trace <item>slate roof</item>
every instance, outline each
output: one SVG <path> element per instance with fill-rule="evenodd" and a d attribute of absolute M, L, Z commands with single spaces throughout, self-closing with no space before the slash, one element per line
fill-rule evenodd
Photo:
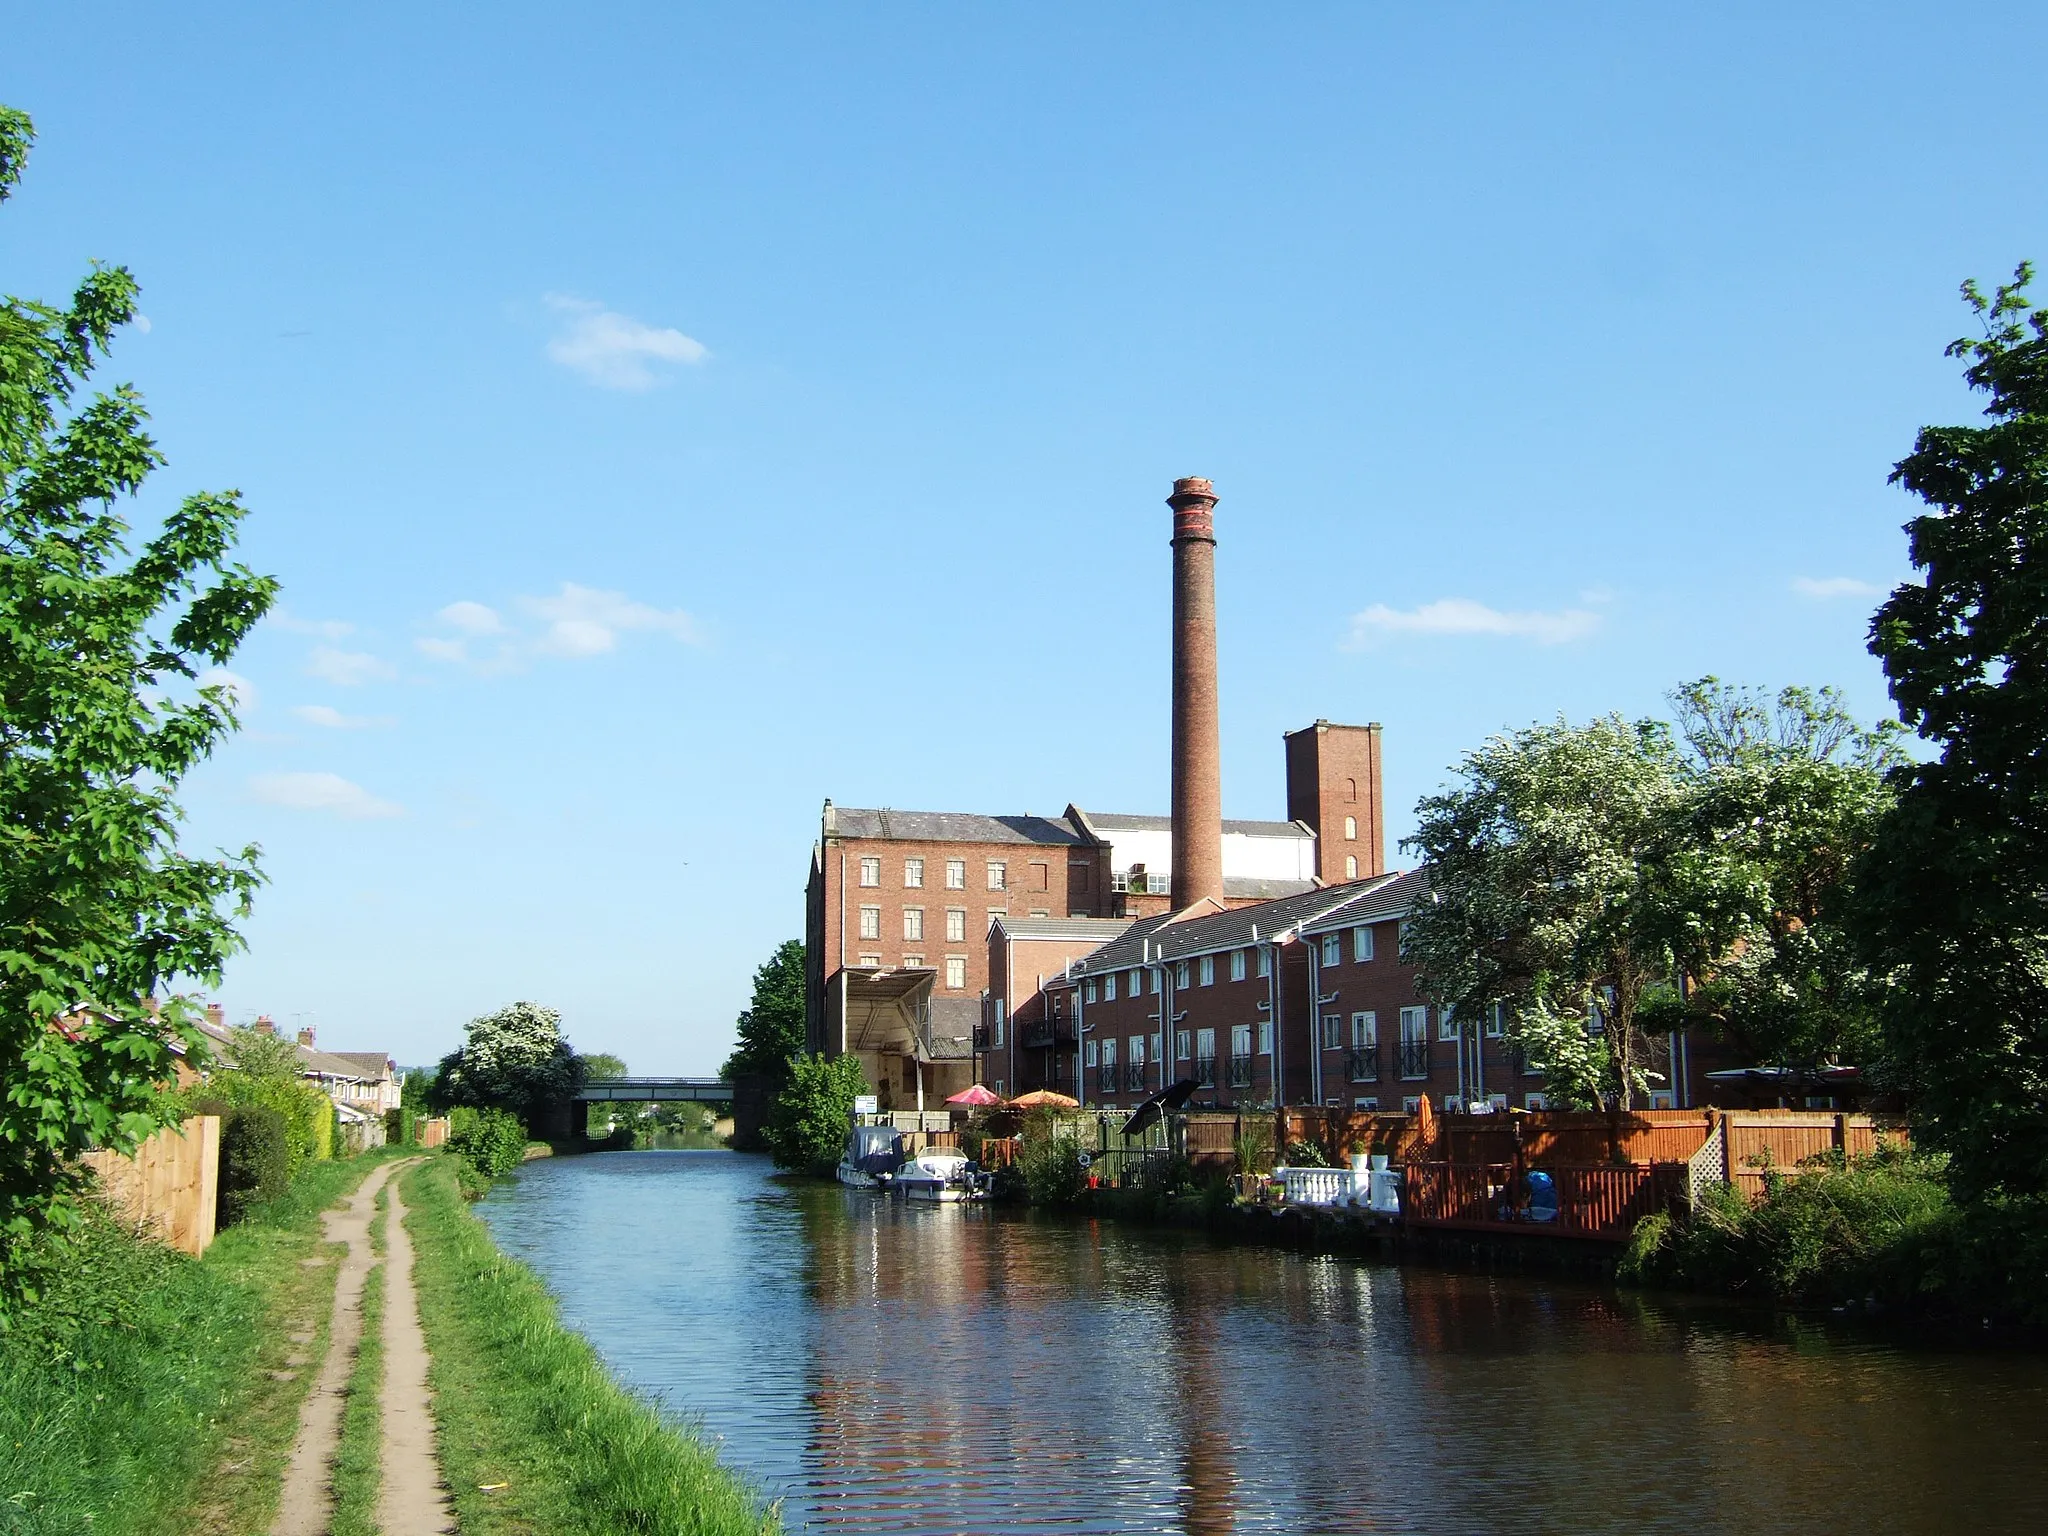
<path fill-rule="evenodd" d="M 1429 883 L 1422 869 L 1402 873 L 1374 885 L 1362 900 L 1303 925 L 1304 932 L 1319 933 L 1331 929 L 1402 916 L 1428 895 Z"/>
<path fill-rule="evenodd" d="M 1148 831 L 1171 832 L 1170 817 L 1084 811 L 1089 822 L 1101 832 L 1130 831 Z M 1298 823 L 1289 821 L 1226 820 L 1221 825 L 1225 833 L 1251 836 L 1311 839 L 1314 834 Z"/>
<path fill-rule="evenodd" d="M 866 809 L 834 806 L 832 835 L 844 839 L 1079 846 L 1087 841 L 1065 817 L 1017 816 L 990 816 L 968 813 L 905 811 L 886 809 Z"/>
<path fill-rule="evenodd" d="M 1224 896 L 1234 899 L 1267 901 L 1301 894 L 1319 888 L 1313 880 L 1304 879 L 1300 880 L 1226 875 L 1224 879 Z"/>
<path fill-rule="evenodd" d="M 978 999 L 935 997 L 930 1001 L 929 1041 L 931 1060 L 969 1059 L 973 1054 L 973 1034 L 981 1019 L 981 1005 Z"/>
<path fill-rule="evenodd" d="M 361 1075 L 370 1080 L 382 1079 L 393 1075 L 389 1053 L 380 1052 L 339 1052 L 325 1053 L 339 1060 L 354 1063 Z"/>
<path fill-rule="evenodd" d="M 1318 889 L 1242 908 L 1171 922 L 1172 913 L 1141 920 L 1115 941 L 1072 965 L 1072 975 L 1077 977 L 1238 948 L 1297 929 L 1312 931 L 1405 912 L 1414 899 L 1416 875 L 1382 875 L 1371 879 Z"/>

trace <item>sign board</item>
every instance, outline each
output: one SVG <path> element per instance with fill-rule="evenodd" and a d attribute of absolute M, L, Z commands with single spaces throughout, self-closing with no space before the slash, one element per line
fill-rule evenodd
<path fill-rule="evenodd" d="M 856 1115 L 872 1115 L 879 1113 L 878 1096 L 874 1095 L 861 1095 L 854 1098 L 853 1111 Z"/>

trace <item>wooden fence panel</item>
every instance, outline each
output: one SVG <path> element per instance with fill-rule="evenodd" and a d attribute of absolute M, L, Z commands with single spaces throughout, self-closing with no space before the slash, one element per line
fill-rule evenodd
<path fill-rule="evenodd" d="M 211 1115 L 190 1117 L 181 1126 L 163 1128 L 144 1141 L 130 1157 L 106 1149 L 87 1153 L 81 1161 L 96 1173 L 103 1198 L 130 1221 L 183 1252 L 197 1256 L 203 1253 L 215 1235 L 221 1119 Z"/>

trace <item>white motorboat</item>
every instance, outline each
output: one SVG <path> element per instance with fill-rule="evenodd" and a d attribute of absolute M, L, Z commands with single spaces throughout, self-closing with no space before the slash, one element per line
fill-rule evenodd
<path fill-rule="evenodd" d="M 886 1188 L 891 1176 L 903 1162 L 902 1135 L 891 1126 L 856 1126 L 850 1133 L 837 1170 L 838 1181 L 851 1187 L 870 1189 Z"/>
<path fill-rule="evenodd" d="M 990 1176 L 976 1169 L 964 1154 L 955 1149 L 927 1149 L 903 1164 L 885 1182 L 891 1192 L 907 1199 L 928 1202 L 955 1202 L 987 1199 L 990 1189 Z"/>

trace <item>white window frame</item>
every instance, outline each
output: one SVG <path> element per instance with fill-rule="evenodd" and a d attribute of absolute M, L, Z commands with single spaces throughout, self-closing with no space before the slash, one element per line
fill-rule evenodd
<path fill-rule="evenodd" d="M 1085 1042 L 1084 1051 L 1084 1067 L 1091 1069 L 1098 1065 L 1099 1054 L 1097 1041 L 1091 1039 Z"/>
<path fill-rule="evenodd" d="M 1252 1035 L 1252 1026 L 1245 1024 L 1231 1026 L 1231 1053 L 1233 1058 L 1241 1056 L 1248 1057 L 1252 1055 L 1253 1040 Z"/>
<path fill-rule="evenodd" d="M 905 954 L 902 964 L 906 969 L 919 969 L 925 966 L 925 958 L 920 954 Z"/>
<path fill-rule="evenodd" d="M 1246 980 L 1248 970 L 1246 952 L 1242 949 L 1235 949 L 1230 952 L 1230 980 L 1234 982 Z"/>
<path fill-rule="evenodd" d="M 1211 955 L 1202 955 L 1199 960 L 1198 976 L 1200 985 L 1206 987 L 1214 984 L 1215 978 L 1215 957 Z"/>
<path fill-rule="evenodd" d="M 946 863 L 946 889 L 963 890 L 967 888 L 966 875 L 966 859 L 948 859 Z"/>
<path fill-rule="evenodd" d="M 1352 940 L 1353 962 L 1358 963 L 1366 963 L 1375 959 L 1374 933 L 1371 925 L 1357 925 L 1352 930 Z"/>
<path fill-rule="evenodd" d="M 986 865 L 987 890 L 1007 890 L 1007 861 L 988 861 Z"/>
<path fill-rule="evenodd" d="M 1118 990 L 1118 973 L 1113 971 L 1105 974 L 1102 978 L 1102 997 L 1104 1002 L 1111 1002 L 1117 1000 Z"/>
<path fill-rule="evenodd" d="M 1541 1111 L 1548 1108 L 1547 1095 L 1543 1092 L 1528 1092 L 1524 1094 L 1524 1108 L 1531 1111 Z"/>
<path fill-rule="evenodd" d="M 1335 933 L 1322 935 L 1320 949 L 1320 963 L 1324 966 L 1336 966 L 1342 962 L 1342 945 L 1341 936 Z"/>
<path fill-rule="evenodd" d="M 1399 1039 L 1404 1042 L 1426 1043 L 1428 1039 L 1428 1010 L 1426 1006 L 1410 1006 L 1399 1009 Z"/>
<path fill-rule="evenodd" d="M 922 907 L 908 906 L 903 909 L 903 937 L 905 942 L 922 943 L 924 939 L 923 922 L 924 911 Z"/>
<path fill-rule="evenodd" d="M 1216 1054 L 1215 1030 L 1212 1026 L 1195 1030 L 1195 1043 L 1196 1059 L 1215 1060 Z"/>
<path fill-rule="evenodd" d="M 1144 989 L 1143 982 L 1144 978 L 1142 969 L 1133 968 L 1129 974 L 1129 995 L 1134 998 L 1142 996 Z"/>
<path fill-rule="evenodd" d="M 862 888 L 878 888 L 881 883 L 881 860 L 879 856 L 869 857 L 865 856 L 859 859 L 859 883 Z"/>
<path fill-rule="evenodd" d="M 1146 1065 L 1146 1042 L 1143 1034 L 1129 1036 L 1126 1041 L 1128 1052 L 1126 1059 L 1128 1064 L 1142 1068 Z"/>
<path fill-rule="evenodd" d="M 1490 1006 L 1484 1032 L 1487 1038 L 1499 1039 L 1506 1035 L 1506 1023 L 1507 1005 L 1503 1002 L 1497 1002 Z"/>
<path fill-rule="evenodd" d="M 877 905 L 864 905 L 859 908 L 859 920 L 858 937 L 862 939 L 877 940 L 881 939 L 881 908 Z"/>
<path fill-rule="evenodd" d="M 1176 963 L 1175 970 L 1175 985 L 1178 990 L 1187 990 L 1190 985 L 1190 967 L 1188 962 L 1184 960 Z"/>
<path fill-rule="evenodd" d="M 964 943 L 967 938 L 967 911 L 963 908 L 947 908 L 946 913 L 945 935 L 947 942 Z"/>
<path fill-rule="evenodd" d="M 1190 1030 L 1183 1029 L 1177 1031 L 1175 1036 L 1176 1048 L 1176 1060 L 1185 1061 L 1191 1058 L 1192 1038 Z"/>
<path fill-rule="evenodd" d="M 1355 816 L 1347 815 L 1344 819 L 1344 838 L 1348 841 L 1355 841 L 1357 837 L 1357 822 Z"/>
<path fill-rule="evenodd" d="M 1089 1004 L 1097 1002 L 1097 989 L 1095 980 L 1091 978 L 1084 981 L 1083 988 L 1083 1002 Z"/>
<path fill-rule="evenodd" d="M 1413 1115 L 1419 1113 L 1421 1095 L 1404 1095 L 1403 1100 L 1403 1113 Z"/>
<path fill-rule="evenodd" d="M 1271 975 L 1271 950 L 1263 944 L 1258 947 L 1256 972 L 1261 979 Z"/>
<path fill-rule="evenodd" d="M 1359 866 L 1357 856 L 1348 854 L 1345 858 L 1345 876 L 1347 880 L 1356 880 L 1359 876 Z"/>
<path fill-rule="evenodd" d="M 1437 1039 L 1440 1043 L 1461 1040 L 1461 1025 L 1457 1019 L 1454 1007 L 1447 1006 L 1439 1009 Z"/>
<path fill-rule="evenodd" d="M 1377 1048 L 1377 1029 L 1376 1010 L 1355 1011 L 1351 1016 L 1351 1041 L 1353 1050 L 1371 1050 Z"/>
<path fill-rule="evenodd" d="M 1273 1041 L 1273 1027 L 1270 1020 L 1258 1020 L 1256 1026 L 1255 1036 L 1257 1054 L 1268 1056 L 1272 1055 Z"/>
<path fill-rule="evenodd" d="M 924 859 L 919 856 L 905 859 L 904 874 L 904 883 L 906 888 L 922 889 L 924 884 Z"/>
<path fill-rule="evenodd" d="M 1379 1102 L 1377 1096 L 1354 1097 L 1353 1106 L 1354 1111 L 1378 1112 Z"/>
<path fill-rule="evenodd" d="M 967 957 L 963 955 L 948 955 L 945 959 L 946 988 L 956 990 L 965 988 L 967 984 Z"/>
<path fill-rule="evenodd" d="M 880 954 L 860 954 L 859 959 L 859 964 L 862 968 L 879 969 L 883 963 Z"/>

